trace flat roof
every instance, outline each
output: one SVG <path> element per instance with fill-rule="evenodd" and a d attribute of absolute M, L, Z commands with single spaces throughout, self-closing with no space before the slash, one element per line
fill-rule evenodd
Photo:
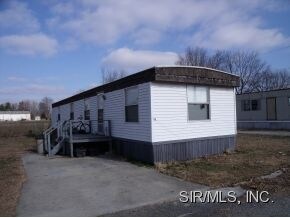
<path fill-rule="evenodd" d="M 276 89 L 261 91 L 247 92 L 246 93 L 238 94 L 236 95 L 242 95 L 255 94 L 260 93 L 271 92 L 282 91 L 286 90 L 284 91 L 289 90 L 290 90 L 290 86 L 289 88 L 284 88 Z"/>
<path fill-rule="evenodd" d="M 30 112 L 28 111 L 0 111 L 0 114 L 30 114 Z"/>
<path fill-rule="evenodd" d="M 202 85 L 212 86 L 229 87 L 235 87 L 239 86 L 240 81 L 239 76 L 235 75 L 222 71 L 214 69 L 204 67 L 194 66 L 166 65 L 159 65 L 127 76 L 123 78 L 117 80 L 82 92 L 52 104 L 52 107 L 56 107 L 73 102 L 79 100 L 97 95 L 99 93 L 104 93 L 109 92 L 144 83 L 149 82 L 172 83 L 180 83 Z"/>

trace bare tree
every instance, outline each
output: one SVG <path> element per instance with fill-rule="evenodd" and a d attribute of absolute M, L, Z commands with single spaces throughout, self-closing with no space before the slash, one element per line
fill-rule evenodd
<path fill-rule="evenodd" d="M 39 103 L 36 101 L 31 101 L 30 104 L 30 108 L 29 110 L 31 114 L 31 118 L 34 119 L 35 119 L 35 116 L 40 115 L 39 110 Z"/>
<path fill-rule="evenodd" d="M 254 91 L 255 87 L 257 86 L 258 78 L 262 75 L 269 70 L 269 66 L 263 61 L 259 57 L 257 52 L 232 51 L 223 51 L 223 59 L 222 63 L 219 68 L 222 70 L 238 75 L 240 78 L 240 87 L 237 87 L 236 91 L 239 94 L 246 92 L 250 92 Z"/>
<path fill-rule="evenodd" d="M 40 114 L 39 111 L 39 103 L 37 101 L 29 100 L 23 100 L 18 103 L 18 110 L 29 111 L 30 111 L 32 119 L 36 118 L 34 117 Z"/>
<path fill-rule="evenodd" d="M 273 72 L 276 76 L 275 82 L 276 80 L 275 88 L 281 89 L 284 88 L 290 88 L 290 71 L 285 70 L 287 69 L 283 69 L 281 70 L 277 70 Z"/>
<path fill-rule="evenodd" d="M 12 103 L 11 106 L 13 111 L 19 110 L 18 109 L 18 103 Z"/>
<path fill-rule="evenodd" d="M 102 79 L 103 84 L 104 84 L 115 81 L 116 80 L 120 79 L 128 75 L 127 74 L 124 70 L 109 70 L 105 68 L 103 68 L 101 69 L 102 75 Z"/>
<path fill-rule="evenodd" d="M 44 97 L 39 104 L 39 109 L 41 117 L 45 119 L 50 119 L 51 117 L 51 110 L 53 101 L 52 99 L 48 97 Z"/>
<path fill-rule="evenodd" d="M 266 91 L 276 89 L 290 88 L 290 74 L 286 69 L 282 70 L 278 70 L 272 71 L 269 67 L 268 71 L 265 72 L 259 75 L 259 76 L 257 79 L 256 86 L 255 86 L 253 91 Z"/>
<path fill-rule="evenodd" d="M 179 55 L 179 60 L 175 63 L 179 65 L 198 66 L 208 66 L 208 61 L 209 59 L 207 50 L 203 48 L 197 47 L 193 48 L 188 46 L 184 54 L 183 55 Z"/>
<path fill-rule="evenodd" d="M 224 65 L 226 58 L 225 59 L 227 52 L 222 50 L 216 50 L 214 54 L 211 56 L 209 56 L 207 64 L 206 68 L 207 67 L 208 67 L 216 69 L 223 69 L 224 67 Z"/>
<path fill-rule="evenodd" d="M 19 102 L 18 106 L 18 110 L 25 111 L 30 111 L 30 106 L 31 102 L 28 100 L 23 100 Z"/>
<path fill-rule="evenodd" d="M 249 92 L 260 90 L 271 89 L 274 87 L 285 87 L 289 86 L 289 76 L 286 70 L 280 71 L 272 72 L 268 64 L 261 60 L 257 52 L 251 51 L 248 52 L 244 51 L 236 51 L 218 50 L 211 55 L 210 56 L 206 49 L 198 47 L 194 48 L 188 47 L 183 55 L 179 55 L 179 60 L 175 63 L 181 65 L 199 66 L 208 67 L 225 71 L 240 76 L 240 87 L 236 88 L 236 92 L 240 94 L 240 93 Z"/>

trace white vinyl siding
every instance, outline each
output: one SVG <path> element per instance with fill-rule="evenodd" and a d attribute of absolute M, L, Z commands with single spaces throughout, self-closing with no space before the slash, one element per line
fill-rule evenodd
<path fill-rule="evenodd" d="M 135 123 L 125 122 L 125 89 L 116 90 L 111 92 L 105 93 L 104 108 L 104 120 L 111 120 L 111 132 L 113 137 L 136 140 L 140 141 L 157 142 L 217 136 L 236 134 L 235 92 L 233 88 L 209 87 L 210 111 L 210 120 L 188 120 L 187 93 L 186 84 L 174 84 L 154 83 L 144 83 L 138 85 L 139 93 L 138 101 L 139 121 Z M 97 95 L 92 97 L 88 98 L 89 103 L 90 115 L 91 120 L 97 120 L 98 99 Z M 74 102 L 74 114 L 76 120 L 81 116 L 84 118 L 84 99 Z M 61 120 L 69 119 L 70 108 L 70 104 L 60 106 L 61 112 Z M 52 118 L 54 124 L 56 120 L 58 107 L 54 107 L 52 113 Z M 97 123 L 92 123 L 95 130 Z"/>
<path fill-rule="evenodd" d="M 135 140 L 146 141 L 151 141 L 150 103 L 150 83 L 144 83 L 139 85 L 138 84 L 139 92 L 139 121 L 135 123 L 133 122 L 125 122 L 125 91 L 124 89 L 113 91 L 114 92 L 105 93 L 106 98 L 105 102 L 104 111 L 104 120 L 111 120 L 112 132 L 112 136 L 122 138 Z"/>
<path fill-rule="evenodd" d="M 55 108 L 52 108 L 52 112 L 51 116 L 52 126 L 55 126 L 57 122 L 57 118 L 58 114 L 57 107 L 53 107 Z"/>
<path fill-rule="evenodd" d="M 60 108 L 60 115 L 61 119 L 60 121 L 62 122 L 66 120 L 69 120 L 70 118 L 70 105 L 68 104 L 64 104 L 66 105 L 62 105 L 58 108 Z"/>
<path fill-rule="evenodd" d="M 179 140 L 206 137 L 226 135 L 236 134 L 235 111 L 235 93 L 233 88 L 227 88 L 211 87 L 209 88 L 210 110 L 210 120 L 196 120 L 188 121 L 187 95 L 186 86 L 185 84 L 171 84 L 151 83 L 151 107 L 152 115 L 151 113 L 152 121 L 152 142 L 157 142 L 175 140 Z"/>
<path fill-rule="evenodd" d="M 102 101 L 104 105 L 104 120 L 111 120 L 111 126 L 112 136 L 127 139 L 137 140 L 144 141 L 151 141 L 150 102 L 150 83 L 145 83 L 138 85 L 139 91 L 139 121 L 136 123 L 125 122 L 125 89 L 118 90 L 104 94 L 106 100 Z M 92 121 L 92 128 L 93 132 L 96 132 L 97 126 L 98 95 L 87 98 L 90 112 L 90 119 L 94 121 Z M 84 99 L 74 102 L 74 117 L 77 121 L 81 115 L 84 120 Z M 70 103 L 65 105 L 60 106 L 61 116 L 61 121 L 64 121 L 64 118 L 70 119 Z M 54 107 L 52 114 L 55 114 L 57 120 L 58 107 Z M 99 95 L 102 100 L 102 95 Z M 54 120 L 53 123 L 57 123 Z"/>
<path fill-rule="evenodd" d="M 97 96 L 93 96 L 89 98 L 89 104 L 90 116 L 92 128 L 92 132 L 95 133 L 97 132 L 97 102 L 98 104 L 97 100 Z"/>
<path fill-rule="evenodd" d="M 82 98 L 81 100 L 75 101 L 74 104 L 74 119 L 77 120 L 81 118 L 84 119 L 84 101 Z"/>

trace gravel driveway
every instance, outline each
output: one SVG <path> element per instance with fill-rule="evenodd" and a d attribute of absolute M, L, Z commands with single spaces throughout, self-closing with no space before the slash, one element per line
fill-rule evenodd
<path fill-rule="evenodd" d="M 112 213 L 122 210 L 168 201 L 176 200 L 181 190 L 200 190 L 205 189 L 208 187 L 182 181 L 178 179 L 161 174 L 152 169 L 144 167 L 140 167 L 127 162 L 102 158 L 84 157 L 86 158 L 71 158 L 59 157 L 52 159 L 32 153 L 23 156 L 23 161 L 27 176 L 27 180 L 24 185 L 17 209 L 17 216 L 98 216 L 103 214 Z"/>

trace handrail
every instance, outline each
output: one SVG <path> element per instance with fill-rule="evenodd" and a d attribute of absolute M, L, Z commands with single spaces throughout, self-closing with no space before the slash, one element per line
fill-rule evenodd
<path fill-rule="evenodd" d="M 68 140 L 68 143 L 69 141 L 71 147 L 71 151 L 73 150 L 73 140 L 74 128 L 77 128 L 77 131 L 80 133 L 100 134 L 106 136 L 111 136 L 111 121 L 109 120 L 100 120 L 96 119 L 90 120 L 83 120 L 77 119 L 79 120 L 64 120 L 63 122 L 59 122 L 55 125 L 50 127 L 43 132 L 44 138 L 44 143 L 45 149 L 48 153 L 48 156 L 54 155 L 60 149 L 62 145 L 60 145 L 64 140 Z M 55 130 L 57 134 L 56 143 L 57 144 L 53 143 L 53 145 L 51 139 L 52 134 Z M 80 123 L 81 125 L 74 126 L 75 123 Z M 97 125 L 92 125 L 93 121 L 97 123 Z M 71 156 L 73 156 L 72 152 L 71 152 Z M 62 151 L 65 152 L 65 150 Z"/>
<path fill-rule="evenodd" d="M 55 127 L 52 126 L 50 127 L 43 132 L 45 134 L 49 131 Z"/>
<path fill-rule="evenodd" d="M 49 127 L 48 129 L 43 132 L 44 138 L 44 144 L 45 148 L 48 153 L 48 156 L 51 156 L 52 149 L 51 144 L 51 135 L 56 129 L 57 131 L 57 138 L 65 136 L 63 134 L 62 128 L 63 126 L 66 122 L 67 121 L 62 121 L 64 122 L 58 123 L 54 126 Z"/>

